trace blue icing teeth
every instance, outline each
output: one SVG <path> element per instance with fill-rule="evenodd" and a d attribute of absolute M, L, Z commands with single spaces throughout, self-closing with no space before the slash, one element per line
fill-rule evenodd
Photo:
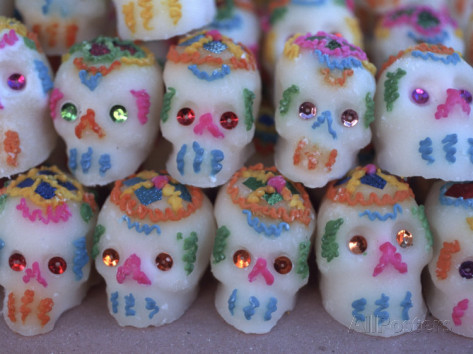
<path fill-rule="evenodd" d="M 237 289 L 234 289 L 228 300 L 228 307 L 229 311 L 233 316 L 234 314 L 235 305 L 236 299 Z"/>

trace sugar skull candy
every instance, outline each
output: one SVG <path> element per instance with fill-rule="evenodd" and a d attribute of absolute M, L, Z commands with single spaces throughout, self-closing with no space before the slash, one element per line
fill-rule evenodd
<path fill-rule="evenodd" d="M 464 50 L 464 44 L 461 31 L 454 20 L 450 17 L 447 11 L 436 10 L 430 6 L 414 5 L 399 7 L 385 13 L 379 20 L 376 27 L 374 40 L 372 44 L 372 58 L 378 68 L 392 55 L 396 55 L 398 51 L 420 43 L 441 44 L 453 48 L 462 54 Z"/>
<path fill-rule="evenodd" d="M 471 107 L 473 87 L 473 69 L 453 49 L 438 45 L 430 45 L 424 43 L 401 52 L 384 65 L 379 76 L 375 98 L 375 120 L 373 126 L 373 140 L 377 156 L 377 162 L 381 168 L 400 176 L 421 176 L 425 178 L 437 178 L 453 181 L 473 180 L 473 121 L 471 113 Z"/>
<path fill-rule="evenodd" d="M 270 17 L 270 28 L 265 37 L 263 53 L 263 64 L 269 72 L 273 72 L 278 58 L 281 56 L 287 39 L 296 34 L 315 33 L 319 31 L 324 31 L 328 33 L 332 33 L 347 39 L 351 43 L 361 47 L 362 43 L 362 36 L 358 21 L 354 15 L 352 6 L 346 5 L 352 1 L 326 0 L 283 0 L 279 1 L 274 1 L 269 5 Z"/>
<path fill-rule="evenodd" d="M 57 74 L 51 99 L 51 114 L 56 130 L 67 144 L 68 167 L 78 180 L 85 185 L 104 185 L 134 173 L 150 152 L 159 129 L 159 112 L 161 108 L 163 89 L 161 71 L 152 54 L 146 49 L 131 42 L 107 37 L 99 37 L 93 41 L 81 43 L 71 48 L 60 67 Z"/>
<path fill-rule="evenodd" d="M 447 2 L 452 3 L 456 1 L 465 1 L 463 0 L 411 0 L 357 0 L 357 6 L 368 9 L 376 14 L 381 15 L 387 12 L 394 10 L 403 6 L 414 5 L 427 5 L 432 7 L 438 10 L 441 10 L 446 13 L 448 12 L 447 6 Z"/>
<path fill-rule="evenodd" d="M 432 228 L 434 239 L 434 256 L 428 267 L 430 277 L 427 283 L 426 298 L 428 306 L 433 315 L 439 319 L 441 323 L 455 333 L 473 338 L 473 315 L 472 308 L 473 248 L 471 241 L 473 230 L 473 182 L 456 183 L 452 182 L 437 182 L 430 190 L 425 206 L 426 214 Z"/>
<path fill-rule="evenodd" d="M 371 133 L 369 126 L 374 118 L 374 105 L 373 98 L 375 90 L 374 66 L 367 61 L 367 56 L 362 50 L 339 37 L 322 32 L 316 34 L 296 35 L 288 40 L 283 55 L 276 68 L 275 87 L 275 123 L 279 138 L 276 145 L 275 156 L 276 166 L 284 175 L 309 187 L 322 187 L 331 180 L 342 177 L 348 170 L 355 166 L 357 152 L 370 143 Z"/>
<path fill-rule="evenodd" d="M 192 30 L 200 28 L 210 23 L 216 13 L 216 9 L 215 0 L 113 0 L 116 9 L 117 19 L 118 33 L 121 38 L 128 39 L 154 40 L 167 39 L 178 35 L 182 35 Z"/>
<path fill-rule="evenodd" d="M 92 248 L 92 239 L 96 218 L 97 210 L 93 195 L 86 192 L 78 182 L 70 178 L 55 167 L 30 169 L 26 174 L 21 174 L 6 187 L 0 197 L 1 208 L 0 221 L 2 228 L 0 235 L 0 284 L 6 290 L 3 305 L 3 316 L 10 329 L 25 336 L 37 335 L 51 331 L 61 314 L 72 307 L 79 305 L 86 294 L 89 285 L 88 281 L 91 265 L 89 255 Z"/>
<path fill-rule="evenodd" d="M 425 216 L 423 206 L 418 206 L 414 199 L 413 193 L 408 184 L 394 176 L 385 174 L 372 165 L 353 169 L 345 178 L 330 184 L 319 210 L 316 238 L 316 258 L 318 267 L 321 274 L 319 287 L 324 308 L 331 316 L 351 330 L 375 336 L 389 337 L 416 330 L 424 321 L 427 311 L 422 296 L 420 277 L 422 271 L 432 257 L 432 238 Z"/>
<path fill-rule="evenodd" d="M 301 184 L 291 182 L 278 173 L 275 168 L 265 168 L 260 164 L 249 168 L 242 168 L 231 179 L 228 184 L 221 188 L 218 194 L 215 206 L 215 213 L 218 229 L 214 245 L 211 266 L 212 272 L 219 282 L 215 299 L 215 305 L 219 314 L 228 324 L 245 333 L 267 333 L 273 328 L 284 313 L 294 309 L 297 291 L 307 283 L 309 271 L 307 260 L 311 246 L 311 240 L 315 227 L 315 213 L 310 203 L 308 195 Z"/>
<path fill-rule="evenodd" d="M 50 92 L 53 86 L 52 73 L 47 60 L 34 38 L 20 22 L 0 16 L 0 70 L 2 81 L 0 88 L 0 177 L 7 177 L 27 170 L 39 164 L 48 158 L 56 143 L 57 136 L 48 117 L 49 113 L 48 101 Z"/>
<path fill-rule="evenodd" d="M 195 33 L 181 39 L 178 45 L 171 46 L 163 74 L 165 84 L 167 88 L 161 116 L 161 128 L 164 137 L 173 144 L 173 150 L 167 161 L 166 167 L 170 174 L 182 183 L 203 187 L 212 187 L 224 184 L 251 154 L 253 148 L 250 143 L 255 131 L 254 120 L 261 101 L 261 80 L 252 54 L 242 46 L 236 44 L 230 39 L 213 30 Z"/>
<path fill-rule="evenodd" d="M 251 0 L 221 0 L 217 13 L 214 19 L 208 27 L 211 29 L 217 29 L 221 34 L 230 38 L 237 43 L 241 43 L 250 49 L 254 53 L 256 57 L 258 56 L 261 31 L 259 20 L 256 11 L 256 7 Z"/>
<path fill-rule="evenodd" d="M 144 171 L 127 178 L 116 182 L 110 196 L 101 210 L 94 238 L 93 255 L 97 270 L 105 278 L 109 312 L 121 326 L 145 327 L 162 325 L 178 319 L 189 307 L 197 295 L 199 280 L 208 265 L 216 228 L 211 203 L 199 188 L 182 185 L 165 173 L 157 173 L 150 171 Z"/>
<path fill-rule="evenodd" d="M 86 40 L 90 40 L 98 36 L 111 32 L 111 26 L 108 17 L 111 11 L 109 0 L 15 0 L 15 5 L 28 28 L 37 34 L 46 54 L 51 55 L 62 55 L 74 44 Z"/>

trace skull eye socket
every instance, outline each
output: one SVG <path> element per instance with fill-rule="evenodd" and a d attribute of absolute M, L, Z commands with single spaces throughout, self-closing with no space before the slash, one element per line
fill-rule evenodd
<path fill-rule="evenodd" d="M 26 266 L 26 261 L 23 255 L 19 253 L 13 253 L 9 258 L 9 264 L 10 268 L 14 271 L 23 271 Z"/>
<path fill-rule="evenodd" d="M 310 102 L 305 102 L 300 105 L 299 110 L 299 117 L 304 120 L 312 119 L 316 116 L 317 110 L 316 105 Z"/>
<path fill-rule="evenodd" d="M 275 259 L 274 264 L 274 269 L 280 274 L 284 274 L 282 275 L 289 273 L 292 269 L 292 262 L 288 257 L 284 256 L 280 256 Z"/>
<path fill-rule="evenodd" d="M 366 250 L 368 246 L 366 239 L 362 236 L 360 235 L 356 235 L 352 237 L 348 243 L 348 247 L 351 253 L 356 254 L 356 255 L 363 254 Z"/>
<path fill-rule="evenodd" d="M 471 95 L 470 91 L 462 89 L 461 91 L 460 89 L 460 96 L 469 104 L 471 104 L 473 100 L 472 93 Z"/>
<path fill-rule="evenodd" d="M 167 271 L 171 269 L 173 265 L 173 261 L 172 257 L 168 254 L 163 252 L 164 253 L 159 253 L 155 260 L 155 261 L 157 268 L 161 270 L 162 271 Z"/>
<path fill-rule="evenodd" d="M 177 114 L 177 121 L 182 125 L 186 126 L 190 125 L 194 122 L 195 118 L 195 114 L 193 110 L 187 107 L 180 109 L 178 113 Z"/>
<path fill-rule="evenodd" d="M 15 91 L 22 90 L 26 85 L 26 77 L 20 73 L 13 73 L 8 77 L 7 82 L 8 86 L 13 90 L 17 90 Z"/>
<path fill-rule="evenodd" d="M 236 251 L 233 256 L 233 261 L 236 267 L 242 269 L 247 268 L 251 263 L 251 257 L 248 251 L 241 249 L 237 251 Z"/>
<path fill-rule="evenodd" d="M 420 105 L 425 104 L 429 101 L 429 93 L 425 90 L 421 88 L 417 88 L 413 90 L 411 94 L 412 99 L 415 103 Z"/>
<path fill-rule="evenodd" d="M 413 245 L 413 235 L 407 230 L 403 229 L 398 231 L 396 236 L 396 240 L 400 247 L 405 248 L 407 248 Z"/>
<path fill-rule="evenodd" d="M 73 104 L 69 102 L 62 105 L 60 113 L 62 118 L 67 121 L 72 121 L 76 120 L 78 116 L 78 112 L 77 107 Z"/>
<path fill-rule="evenodd" d="M 459 270 L 460 276 L 466 279 L 472 279 L 473 277 L 473 261 L 465 261 L 463 262 L 462 262 L 459 268 Z"/>
<path fill-rule="evenodd" d="M 220 123 L 222 127 L 229 130 L 235 128 L 238 124 L 239 117 L 233 112 L 231 112 L 230 111 L 222 114 L 220 119 Z"/>
<path fill-rule="evenodd" d="M 109 267 L 114 267 L 118 264 L 120 259 L 119 255 L 117 251 L 111 248 L 107 248 L 109 249 L 104 250 L 102 255 L 102 259 L 104 264 Z"/>
<path fill-rule="evenodd" d="M 120 123 L 125 122 L 127 119 L 127 111 L 125 107 L 121 105 L 114 105 L 110 110 L 109 114 L 113 122 Z"/>
<path fill-rule="evenodd" d="M 344 111 L 341 116 L 341 120 L 342 124 L 346 127 L 351 127 L 355 126 L 358 122 L 359 120 L 358 113 L 355 111 L 351 109 L 348 109 Z"/>
<path fill-rule="evenodd" d="M 48 265 L 48 269 L 54 274 L 61 274 L 65 272 L 67 268 L 67 264 L 65 260 L 61 257 L 54 257 L 49 260 Z"/>

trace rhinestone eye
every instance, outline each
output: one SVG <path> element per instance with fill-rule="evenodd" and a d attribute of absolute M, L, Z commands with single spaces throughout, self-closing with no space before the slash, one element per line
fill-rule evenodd
<path fill-rule="evenodd" d="M 363 236 L 359 235 L 356 235 L 351 238 L 348 244 L 348 247 L 350 251 L 354 254 L 363 254 L 366 250 L 368 245 L 366 240 Z"/>
<path fill-rule="evenodd" d="M 67 268 L 67 264 L 65 260 L 61 257 L 54 257 L 49 260 L 48 265 L 48 269 L 54 274 L 61 274 L 65 272 Z"/>
<path fill-rule="evenodd" d="M 315 117 L 317 113 L 317 109 L 315 105 L 313 103 L 309 102 L 305 102 L 300 105 L 299 110 L 299 117 L 302 119 L 306 120 L 311 119 Z"/>
<path fill-rule="evenodd" d="M 284 256 L 280 256 L 275 259 L 274 264 L 274 269 L 279 273 L 284 275 L 290 272 L 292 268 L 292 263 L 290 259 L 288 257 Z"/>
<path fill-rule="evenodd" d="M 413 90 L 411 96 L 414 102 L 421 105 L 424 104 L 426 104 L 429 100 L 429 93 L 425 90 L 421 88 L 417 88 Z"/>
<path fill-rule="evenodd" d="M 127 112 L 125 107 L 120 105 L 114 105 L 110 110 L 110 116 L 113 122 L 121 123 L 126 121 L 127 119 Z"/>
<path fill-rule="evenodd" d="M 171 256 L 169 254 L 165 253 L 161 253 L 156 257 L 155 261 L 157 268 L 161 270 L 162 271 L 167 271 L 171 269 L 173 265 L 173 260 Z"/>
<path fill-rule="evenodd" d="M 460 96 L 469 104 L 471 104 L 473 100 L 472 94 L 467 90 L 462 90 L 464 89 L 460 90 Z"/>
<path fill-rule="evenodd" d="M 118 265 L 120 259 L 119 255 L 117 251 L 111 248 L 104 250 L 103 255 L 102 253 L 103 262 L 106 266 L 110 267 L 114 267 Z"/>
<path fill-rule="evenodd" d="M 26 85 L 26 77 L 23 75 L 19 73 L 15 73 L 10 75 L 7 81 L 8 86 L 13 90 L 22 90 Z"/>
<path fill-rule="evenodd" d="M 466 279 L 470 279 L 473 278 L 473 261 L 464 261 L 466 262 L 462 262 L 459 268 L 459 270 L 460 276 Z"/>
<path fill-rule="evenodd" d="M 348 109 L 344 111 L 341 116 L 341 120 L 342 124 L 346 127 L 351 127 L 355 126 L 358 122 L 359 120 L 357 112 L 351 109 Z"/>
<path fill-rule="evenodd" d="M 61 110 L 61 116 L 64 120 L 69 121 L 73 121 L 77 119 L 78 115 L 77 108 L 74 104 L 70 103 L 66 103 L 62 105 Z"/>
<path fill-rule="evenodd" d="M 26 266 L 26 261 L 23 255 L 19 253 L 15 253 L 11 255 L 9 259 L 9 264 L 10 268 L 14 271 L 23 271 Z"/>
<path fill-rule="evenodd" d="M 233 257 L 233 261 L 236 267 L 241 269 L 246 268 L 250 265 L 251 261 L 250 253 L 245 250 L 239 250 L 234 253 Z"/>
<path fill-rule="evenodd" d="M 238 124 L 239 117 L 233 112 L 226 112 L 222 114 L 220 119 L 220 123 L 222 127 L 229 130 L 235 128 Z"/>
<path fill-rule="evenodd" d="M 405 248 L 407 248 L 413 245 L 413 235 L 408 231 L 403 229 L 399 231 L 398 232 L 396 236 L 396 240 L 400 247 Z"/>
<path fill-rule="evenodd" d="M 177 114 L 177 119 L 180 124 L 186 126 L 191 125 L 195 119 L 195 114 L 193 110 L 189 108 L 186 107 L 179 110 L 179 112 Z"/>

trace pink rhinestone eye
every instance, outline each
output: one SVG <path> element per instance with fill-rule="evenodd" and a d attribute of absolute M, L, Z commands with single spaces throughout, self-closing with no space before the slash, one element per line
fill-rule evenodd
<path fill-rule="evenodd" d="M 305 102 L 300 105 L 299 110 L 299 117 L 302 119 L 306 120 L 314 118 L 316 116 L 317 110 L 316 105 L 311 102 Z"/>
<path fill-rule="evenodd" d="M 414 102 L 418 104 L 423 104 L 427 103 L 429 99 L 429 95 L 427 91 L 421 88 L 417 88 L 413 90 L 411 96 Z"/>
<path fill-rule="evenodd" d="M 467 90 L 462 90 L 464 89 L 460 90 L 460 95 L 469 105 L 473 100 L 472 94 Z"/>
<path fill-rule="evenodd" d="M 8 86 L 12 89 L 15 90 L 21 90 L 25 87 L 26 83 L 26 79 L 25 76 L 19 73 L 15 73 L 10 75 L 7 81 Z"/>

